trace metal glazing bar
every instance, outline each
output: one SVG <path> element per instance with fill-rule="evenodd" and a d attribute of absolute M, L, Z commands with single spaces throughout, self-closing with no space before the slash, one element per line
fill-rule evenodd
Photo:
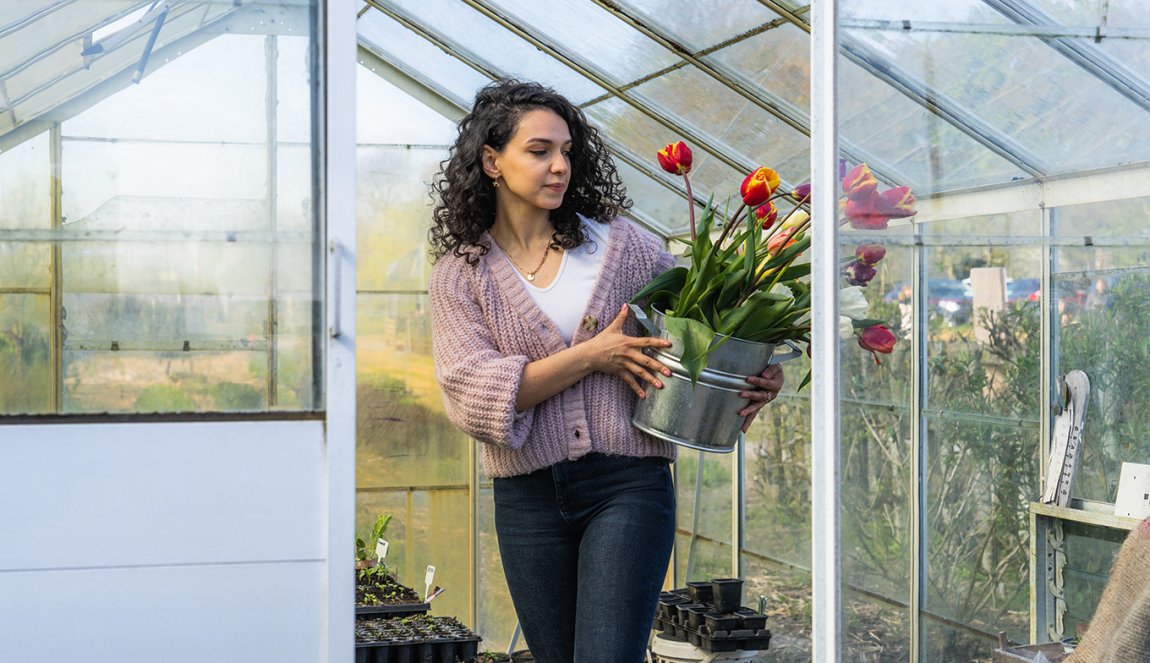
<path fill-rule="evenodd" d="M 929 567 L 927 539 L 928 527 L 928 494 L 927 490 L 928 460 L 927 448 L 929 425 L 925 410 L 928 406 L 927 397 L 928 367 L 927 363 L 928 337 L 928 269 L 927 248 L 917 241 L 912 249 L 912 320 L 911 355 L 913 359 L 911 385 L 911 469 L 910 524 L 911 556 L 909 605 L 910 659 L 912 663 L 920 660 L 924 654 L 925 630 L 922 614 L 926 607 L 926 574 Z M 919 224 L 912 224 L 915 237 L 920 238 L 923 227 Z"/>
<path fill-rule="evenodd" d="M 61 10 L 74 3 L 78 0 L 60 0 L 31 14 L 26 15 L 0 27 L 0 38 L 6 37 L 10 34 L 25 28 L 39 20 L 51 14 Z"/>
<path fill-rule="evenodd" d="M 1043 42 L 1092 76 L 1110 87 L 1144 110 L 1150 110 L 1150 83 L 1118 60 L 1100 49 L 1079 39 L 1069 39 L 1061 37 L 1040 37 Z M 1016 23 L 1025 25 L 1061 27 L 1052 17 L 1025 0 L 983 0 L 984 3 Z M 1100 24 L 1091 38 L 1102 40 L 1102 27 Z"/>
<path fill-rule="evenodd" d="M 860 30 L 870 30 L 896 32 L 941 33 L 1036 37 L 1044 39 L 1055 38 L 1093 39 L 1098 36 L 1098 29 L 1094 27 L 1082 27 L 1059 25 L 1041 25 L 986 23 L 916 21 L 910 19 L 900 20 L 850 18 L 840 21 L 841 27 Z M 1106 29 L 1105 40 L 1122 39 L 1150 39 L 1150 29 L 1141 28 Z"/>
<path fill-rule="evenodd" d="M 806 136 L 810 137 L 810 119 L 808 113 L 749 80 L 739 72 L 721 63 L 703 59 L 700 54 L 692 52 L 673 36 L 653 24 L 649 24 L 640 18 L 640 13 L 622 0 L 593 0 L 596 4 L 611 13 L 716 81 L 735 92 L 759 108 Z M 879 160 L 840 138 L 840 152 L 856 162 L 866 162 L 877 176 L 890 183 L 907 184 L 912 179 L 902 173 L 895 172 L 892 166 Z"/>
<path fill-rule="evenodd" d="M 114 22 L 148 4 L 152 0 L 147 0 L 139 5 L 126 9 L 82 30 L 76 31 L 47 47 L 43 48 L 24 60 L 5 71 L 0 72 L 0 79 L 7 78 L 14 74 L 26 69 L 47 56 L 54 53 L 63 48 L 71 47 L 73 43 L 82 37 Z M 41 16 L 45 15 L 71 3 L 76 0 L 68 0 L 68 2 L 56 5 L 35 15 L 26 22 L 31 23 Z M 0 29 L 0 40 L 16 30 L 20 28 L 12 29 Z"/>
<path fill-rule="evenodd" d="M 841 41 L 843 55 L 908 98 L 1000 156 L 1031 175 L 1041 175 L 1052 170 L 1049 164 L 1010 137 L 984 122 L 954 100 L 942 94 L 894 63 L 890 62 L 856 39 L 844 36 Z"/>
<path fill-rule="evenodd" d="M 580 60 L 573 55 L 567 53 L 557 45 L 544 40 L 528 27 L 524 26 L 491 6 L 483 0 L 461 0 L 466 4 L 522 39 L 533 45 L 589 80 L 609 91 L 644 115 L 673 132 L 679 133 L 694 145 L 737 171 L 745 173 L 754 169 L 759 165 L 742 156 L 737 158 L 730 155 L 738 153 L 737 149 L 722 144 L 715 138 L 692 128 L 692 124 L 669 112 L 622 90 L 608 80 L 607 76 L 591 64 Z"/>
<path fill-rule="evenodd" d="M 278 179 L 279 175 L 278 114 L 278 37 L 269 34 L 265 39 L 265 63 L 267 85 L 265 99 L 266 145 L 265 149 L 267 176 L 266 203 L 268 218 L 268 232 L 274 239 L 278 234 Z M 267 277 L 267 302 L 264 334 L 268 341 L 268 348 L 266 368 L 267 378 L 267 408 L 274 409 L 278 403 L 278 346 L 279 242 L 273 239 L 268 246 L 269 262 Z"/>
<path fill-rule="evenodd" d="M 64 391 L 63 387 L 64 379 L 63 359 L 65 332 L 64 323 L 62 249 L 60 242 L 52 242 L 50 246 L 50 265 L 49 356 L 51 376 L 50 412 L 58 414 L 63 411 Z M 49 131 L 50 187 L 51 228 L 55 231 L 59 230 L 63 223 L 63 213 L 62 194 L 63 190 L 62 175 L 63 145 L 61 124 L 55 122 Z"/>
<path fill-rule="evenodd" d="M 812 663 L 839 663 L 842 657 L 842 620 L 840 423 L 839 412 L 840 384 L 838 291 L 839 273 L 836 249 L 839 244 L 837 223 L 829 223 L 824 232 L 814 233 L 811 245 L 812 320 L 811 401 L 812 438 L 811 442 L 812 552 Z M 812 188 L 812 217 L 838 219 L 838 167 L 837 124 L 838 0 L 827 0 L 813 6 L 811 42 Z"/>
<path fill-rule="evenodd" d="M 772 0 L 759 0 L 760 4 L 770 9 L 786 19 L 801 29 L 809 33 L 811 32 L 811 27 L 799 14 L 811 13 L 811 5 L 800 7 L 789 7 L 779 2 Z"/>

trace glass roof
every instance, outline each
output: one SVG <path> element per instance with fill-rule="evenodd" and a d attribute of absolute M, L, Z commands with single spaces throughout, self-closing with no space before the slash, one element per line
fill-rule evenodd
<path fill-rule="evenodd" d="M 653 153 L 671 140 L 687 140 L 696 151 L 696 191 L 731 194 L 746 170 L 763 163 L 775 167 L 791 186 L 809 179 L 809 7 L 790 0 L 724 0 L 722 9 L 692 0 L 365 0 L 358 6 L 361 55 L 390 64 L 373 70 L 385 76 L 397 70 L 450 107 L 464 112 L 476 89 L 495 76 L 512 76 L 545 82 L 580 104 L 605 133 L 636 200 L 636 215 L 666 234 L 682 233 L 687 223 L 667 189 L 686 195 L 679 181 L 659 171 Z M 840 119 L 843 152 L 853 161 L 866 161 L 886 181 L 911 185 L 922 195 L 1150 160 L 1150 17 L 1139 0 L 1110 0 L 1104 3 L 1055 0 L 954 0 L 946 3 L 893 0 L 842 0 Z M 0 151 L 43 131 L 44 122 L 69 117 L 115 88 L 130 84 L 134 71 L 153 66 L 147 40 L 159 24 L 154 52 L 169 60 L 266 8 L 257 0 L 237 4 L 229 0 L 7 0 L 0 11 Z M 276 21 L 249 21 L 244 31 L 272 31 Z"/>

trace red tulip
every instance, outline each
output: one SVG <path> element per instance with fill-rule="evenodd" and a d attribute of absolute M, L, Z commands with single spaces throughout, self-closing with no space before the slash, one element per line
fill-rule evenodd
<path fill-rule="evenodd" d="M 874 267 L 857 260 L 848 264 L 843 270 L 845 276 L 848 283 L 853 286 L 866 286 L 875 277 L 877 273 Z"/>
<path fill-rule="evenodd" d="M 692 153 L 689 147 L 683 142 L 679 141 L 668 145 L 658 152 L 657 156 L 660 166 L 667 172 L 676 175 L 685 175 L 690 172 L 692 164 Z"/>
<path fill-rule="evenodd" d="M 744 202 L 749 207 L 755 208 L 768 201 L 779 185 L 781 179 L 775 170 L 765 167 L 759 167 L 745 178 L 740 188 L 740 192 Z"/>
<path fill-rule="evenodd" d="M 809 201 L 811 194 L 811 185 L 808 181 L 808 183 L 801 184 L 793 189 L 789 195 L 792 198 L 800 203 Z"/>
<path fill-rule="evenodd" d="M 768 229 L 773 225 L 777 218 L 778 214 L 778 210 L 771 201 L 768 202 L 754 209 L 756 218 L 758 218 L 763 229 Z"/>
<path fill-rule="evenodd" d="M 886 250 L 884 246 L 879 244 L 862 244 L 857 246 L 855 254 L 857 259 L 861 262 L 867 265 L 872 266 L 881 261 L 886 256 Z"/>
<path fill-rule="evenodd" d="M 909 187 L 903 186 L 890 189 L 880 194 L 873 200 L 875 209 L 888 218 L 903 218 L 915 215 L 917 212 L 914 207 L 916 201 Z"/>
<path fill-rule="evenodd" d="M 842 180 L 843 191 L 850 200 L 867 200 L 876 192 L 878 183 L 868 166 L 864 163 L 857 166 L 848 173 Z"/>
<path fill-rule="evenodd" d="M 884 325 L 875 325 L 864 329 L 859 333 L 858 343 L 863 349 L 871 352 L 877 364 L 881 364 L 876 353 L 890 354 L 897 340 L 894 334 Z"/>

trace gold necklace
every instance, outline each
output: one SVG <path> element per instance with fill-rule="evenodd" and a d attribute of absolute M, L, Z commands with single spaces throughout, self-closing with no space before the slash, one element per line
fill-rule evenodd
<path fill-rule="evenodd" d="M 529 282 L 533 282 L 536 274 L 543 266 L 548 256 L 551 249 L 550 242 L 547 242 L 544 253 L 539 263 L 534 270 L 529 271 L 521 267 L 505 250 L 505 253 L 518 270 L 526 274 L 526 277 Z"/>

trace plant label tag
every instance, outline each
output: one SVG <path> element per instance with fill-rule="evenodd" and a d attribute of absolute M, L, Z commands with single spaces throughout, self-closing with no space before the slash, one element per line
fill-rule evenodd
<path fill-rule="evenodd" d="M 424 602 L 427 602 L 430 594 L 435 573 L 435 566 L 431 565 L 428 565 L 425 577 L 425 585 Z"/>
<path fill-rule="evenodd" d="M 376 543 L 375 552 L 378 561 L 381 562 L 386 556 L 388 551 L 389 543 L 382 538 L 378 538 Z"/>

